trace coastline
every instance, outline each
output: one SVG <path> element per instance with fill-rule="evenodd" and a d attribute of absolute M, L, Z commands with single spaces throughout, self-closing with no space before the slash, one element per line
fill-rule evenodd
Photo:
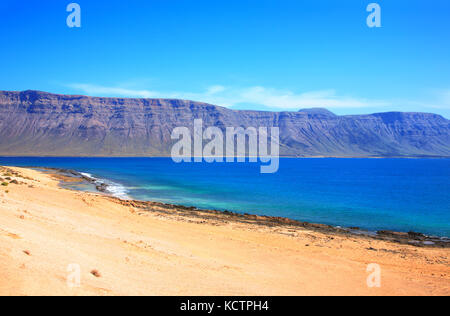
<path fill-rule="evenodd" d="M 21 153 L 15 154 L 8 154 L 2 153 L 0 157 L 11 158 L 21 158 L 25 157 L 44 158 L 109 158 L 113 159 L 116 158 L 173 158 L 169 155 L 121 155 L 109 155 L 103 154 L 97 155 L 93 154 L 89 155 L 62 155 L 28 154 Z M 393 156 L 286 156 L 280 155 L 279 158 L 282 159 L 450 159 L 450 156 L 440 155 L 425 155 Z M 236 156 L 232 156 L 232 158 L 236 158 Z M 245 158 L 249 158 L 248 156 L 244 156 Z M 222 157 L 227 158 L 227 155 Z"/>
<path fill-rule="evenodd" d="M 321 232 L 332 234 L 348 234 L 366 238 L 370 238 L 421 247 L 431 247 L 450 248 L 450 238 L 446 236 L 442 237 L 430 236 L 416 231 L 403 232 L 388 230 L 381 230 L 372 232 L 364 230 L 358 227 L 346 227 L 301 221 L 285 217 L 278 217 L 235 212 L 227 210 L 203 209 L 192 206 L 164 203 L 153 201 L 146 201 L 136 200 L 128 197 L 124 198 L 119 195 L 115 195 L 110 189 L 110 186 L 105 179 L 98 179 L 89 174 L 69 169 L 59 168 L 31 167 L 42 170 L 47 170 L 54 176 L 53 172 L 67 178 L 59 180 L 71 182 L 70 178 L 81 179 L 93 185 L 98 192 L 108 195 L 113 198 L 117 198 L 118 202 L 126 206 L 132 206 L 144 210 L 149 210 L 155 206 L 179 212 L 180 215 L 209 219 L 212 217 L 223 218 L 227 220 L 243 221 L 257 225 L 268 226 L 275 226 L 277 225 L 289 227 L 305 228 Z"/>
<path fill-rule="evenodd" d="M 389 236 L 392 240 L 355 235 L 330 226 L 297 222 L 286 219 L 203 210 L 159 203 L 125 200 L 103 194 L 70 190 L 60 187 L 60 177 L 30 169 L 7 167 L 0 169 L 0 178 L 8 173 L 11 182 L 0 189 L 0 294 L 34 295 L 305 295 L 450 295 L 450 272 L 449 249 L 426 245 L 422 247 L 396 242 L 398 237 Z M 381 288 L 367 288 L 367 265 L 371 263 L 378 263 L 383 269 L 383 284 Z M 82 268 L 82 282 L 79 288 L 67 288 L 67 264 L 78 263 Z M 93 269 L 99 270 L 100 278 L 92 275 Z M 46 288 L 39 286 L 45 281 Z"/>

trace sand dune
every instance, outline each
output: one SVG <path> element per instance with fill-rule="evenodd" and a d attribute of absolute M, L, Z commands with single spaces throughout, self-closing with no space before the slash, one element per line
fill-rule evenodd
<path fill-rule="evenodd" d="M 284 226 L 261 226 L 229 220 L 206 220 L 179 214 L 156 206 L 148 212 L 103 195 L 72 191 L 60 188 L 57 180 L 50 175 L 28 169 L 10 168 L 0 170 L 0 176 L 7 182 L 16 180 L 18 184 L 11 183 L 7 186 L 0 186 L 0 295 L 450 295 L 450 249 L 422 248 L 351 236 L 335 235 Z M 381 287 L 369 288 L 366 281 L 369 274 L 366 270 L 370 263 L 377 263 L 381 269 Z M 76 267 L 80 268 L 80 287 L 68 286 L 77 284 L 74 278 Z M 11 180 L 5 180 L 7 172 Z"/>

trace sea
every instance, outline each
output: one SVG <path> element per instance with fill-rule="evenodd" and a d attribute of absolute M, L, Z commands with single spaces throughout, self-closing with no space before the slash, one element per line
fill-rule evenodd
<path fill-rule="evenodd" d="M 240 213 L 285 217 L 297 220 L 343 227 L 357 227 L 372 232 L 380 230 L 409 231 L 420 232 L 431 236 L 450 237 L 450 159 L 361 159 L 281 158 L 279 172 L 272 174 L 260 174 L 260 164 L 247 162 L 243 163 L 174 163 L 171 158 L 69 158 L 27 157 L 0 157 L 0 165 L 30 167 L 45 167 L 70 169 L 83 173 L 109 185 L 110 192 L 119 198 L 152 201 L 198 207 L 204 209 L 228 210 Z"/>

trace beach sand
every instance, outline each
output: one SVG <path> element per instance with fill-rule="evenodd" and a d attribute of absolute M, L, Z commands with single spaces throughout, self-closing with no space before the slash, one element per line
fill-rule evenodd
<path fill-rule="evenodd" d="M 7 186 L 0 186 L 0 295 L 259 295 L 450 295 L 450 248 L 423 248 L 349 235 L 327 233 L 282 225 L 259 225 L 218 216 L 210 219 L 181 213 L 156 205 L 150 212 L 104 195 L 67 190 L 59 187 L 59 181 L 51 175 L 33 170 L 20 168 L 2 168 L 0 175 L 4 180 L 6 173 L 16 172 L 6 182 L 16 180 L 18 184 L 11 183 Z M 374 263 L 381 267 L 381 286 L 373 288 L 367 286 L 367 266 Z M 80 267 L 80 287 L 73 287 L 67 281 L 75 281 L 73 267 Z"/>

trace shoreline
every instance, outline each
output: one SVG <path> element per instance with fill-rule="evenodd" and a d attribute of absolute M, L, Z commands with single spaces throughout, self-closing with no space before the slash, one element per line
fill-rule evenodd
<path fill-rule="evenodd" d="M 96 187 L 97 191 L 120 201 L 123 205 L 132 206 L 145 210 L 155 206 L 176 210 L 182 214 L 208 218 L 212 215 L 220 217 L 221 216 L 238 221 L 246 221 L 257 225 L 270 226 L 276 225 L 297 227 L 310 229 L 331 234 L 349 234 L 362 237 L 388 241 L 403 244 L 407 244 L 419 247 L 433 247 L 450 248 L 450 238 L 446 236 L 431 236 L 418 232 L 402 232 L 390 230 L 381 230 L 372 232 L 356 227 L 342 227 L 338 225 L 332 225 L 317 223 L 306 222 L 285 217 L 279 217 L 245 213 L 226 210 L 204 209 L 198 208 L 194 206 L 189 206 L 151 201 L 143 201 L 130 198 L 126 199 L 116 196 L 107 189 L 111 186 L 104 182 L 105 179 L 98 179 L 83 172 L 62 168 L 34 167 L 28 167 L 31 168 L 52 171 L 69 177 L 80 178 Z"/>
<path fill-rule="evenodd" d="M 6 186 L 0 186 L 0 295 L 213 295 L 217 296 L 328 295 L 450 295 L 450 253 L 448 248 L 434 247 L 421 247 L 347 233 L 321 225 L 309 224 L 299 225 L 280 218 L 271 218 L 200 210 L 161 203 L 123 200 L 105 194 L 71 190 L 59 186 L 62 180 L 77 181 L 72 178 L 66 178 L 55 172 L 44 172 L 26 168 L 0 167 L 0 176 L 9 182 Z M 382 286 L 378 288 L 369 287 L 366 281 L 369 275 L 367 266 L 374 263 L 382 268 Z M 80 267 L 81 283 L 77 288 L 68 285 L 71 275 L 68 269 L 74 264 Z"/>
<path fill-rule="evenodd" d="M 441 156 L 435 155 L 437 156 L 279 156 L 280 159 L 450 159 L 450 156 Z M 1 154 L 0 158 L 108 158 L 112 159 L 123 158 L 162 158 L 167 159 L 172 157 L 170 156 L 163 156 L 157 155 L 153 156 L 145 155 L 134 155 L 115 156 L 105 155 L 74 156 L 46 155 L 26 155 L 28 154 L 18 155 L 14 154 L 10 155 L 5 154 Z M 225 155 L 224 158 L 228 158 Z M 238 158 L 233 156 L 232 158 Z M 245 158 L 249 158 L 247 155 Z"/>

